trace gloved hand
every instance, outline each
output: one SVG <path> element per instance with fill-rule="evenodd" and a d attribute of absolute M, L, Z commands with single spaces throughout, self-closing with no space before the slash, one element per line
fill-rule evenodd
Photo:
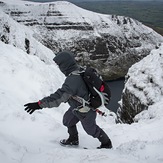
<path fill-rule="evenodd" d="M 27 113 L 31 114 L 36 110 L 43 109 L 39 106 L 39 102 L 35 102 L 33 103 L 28 103 L 23 106 L 27 107 L 25 109 L 26 112 L 27 110 Z"/>

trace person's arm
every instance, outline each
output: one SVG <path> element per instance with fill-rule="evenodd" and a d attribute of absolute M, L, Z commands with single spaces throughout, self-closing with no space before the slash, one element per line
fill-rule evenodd
<path fill-rule="evenodd" d="M 37 102 L 30 103 L 23 105 L 26 107 L 25 110 L 26 111 L 30 114 L 31 114 L 36 110 L 44 108 L 48 108 L 57 107 L 63 102 L 69 101 L 68 100 L 71 96 L 72 92 L 71 94 L 71 90 L 68 85 L 68 84 L 65 83 L 61 86 L 63 87 L 59 89 L 54 93 L 49 96 L 45 97 Z"/>
<path fill-rule="evenodd" d="M 67 85 L 63 84 L 62 88 L 59 89 L 54 93 L 47 97 L 45 97 L 41 100 L 38 102 L 41 104 L 39 104 L 41 108 L 48 108 L 57 107 L 63 102 L 67 102 L 67 101 L 71 96 L 71 94 Z"/>

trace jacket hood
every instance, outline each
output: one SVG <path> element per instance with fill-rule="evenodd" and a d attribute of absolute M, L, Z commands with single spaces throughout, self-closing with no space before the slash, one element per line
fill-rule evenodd
<path fill-rule="evenodd" d="M 72 72 L 78 69 L 78 66 L 76 62 L 72 53 L 67 51 L 63 51 L 65 52 L 59 52 L 56 56 L 56 58 L 55 56 L 53 60 L 59 67 L 59 68 L 61 71 L 63 73 L 67 76 Z"/>

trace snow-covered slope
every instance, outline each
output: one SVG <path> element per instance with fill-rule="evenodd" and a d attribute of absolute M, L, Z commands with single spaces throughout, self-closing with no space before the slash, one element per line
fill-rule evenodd
<path fill-rule="evenodd" d="M 52 57 L 53 59 L 55 55 L 54 54 L 51 50 L 47 48 L 35 39 L 32 35 L 33 35 L 33 31 L 24 25 L 22 25 L 13 20 L 10 16 L 5 14 L 5 13 L 0 10 L 0 40 L 7 44 L 10 44 L 21 49 L 27 53 L 33 55 L 39 56 L 40 59 L 46 63 L 52 63 Z"/>
<path fill-rule="evenodd" d="M 6 45 L 0 41 L 0 98 L 0 110 L 1 114 L 0 119 L 0 162 L 9 163 L 13 162 L 17 162 L 22 159 L 24 153 L 29 154 L 35 153 L 39 152 L 39 148 L 35 150 L 35 143 L 38 143 L 40 135 L 43 136 L 48 130 L 46 129 L 53 130 L 51 129 L 59 124 L 51 121 L 49 123 L 50 117 L 46 119 L 47 115 L 42 116 L 42 113 L 38 116 L 30 116 L 26 114 L 23 109 L 23 105 L 28 102 L 37 100 L 50 93 L 56 90 L 60 86 L 64 79 L 63 75 L 59 71 L 56 65 L 47 65 L 43 62 L 37 57 L 28 55 L 20 49 L 16 48 L 11 45 Z M 25 144 L 34 148 L 26 149 Z M 37 135 L 40 130 L 41 131 L 39 136 Z M 33 126 L 36 130 L 32 129 L 31 126 Z M 43 119 L 40 117 L 44 117 Z M 36 123 L 34 122 L 39 121 Z"/>
<path fill-rule="evenodd" d="M 65 148 L 59 145 L 59 139 L 67 137 L 67 129 L 62 124 L 62 118 L 63 114 L 68 108 L 67 104 L 62 104 L 59 108 L 46 109 L 37 111 L 32 115 L 27 114 L 24 110 L 23 105 L 28 102 L 35 101 L 56 90 L 63 82 L 64 78 L 59 71 L 56 65 L 46 65 L 36 56 L 28 55 L 23 51 L 11 45 L 6 45 L 0 41 L 0 103 L 0 162 L 5 163 L 49 163 L 54 162 L 67 163 L 74 163 L 78 162 L 87 163 L 91 162 L 100 163 L 105 163 L 109 162 L 120 163 L 124 162 L 127 163 L 162 163 L 163 159 L 162 153 L 163 149 L 163 130 L 162 126 L 163 122 L 163 112 L 161 104 L 145 113 L 156 115 L 152 119 L 148 118 L 141 118 L 138 123 L 135 123 L 131 125 L 123 124 L 115 124 L 113 117 L 109 116 L 105 118 L 98 116 L 97 122 L 108 134 L 112 140 L 114 148 L 110 150 L 106 149 L 95 149 L 99 144 L 98 140 L 87 135 L 82 128 L 80 124 L 78 124 L 80 139 L 80 145 L 88 147 L 90 149 L 72 148 Z M 159 110 L 159 114 L 155 113 Z"/>
<path fill-rule="evenodd" d="M 149 109 L 147 110 L 149 111 L 145 111 L 135 118 L 135 120 L 137 120 L 141 117 L 142 118 L 152 119 L 157 116 L 161 117 L 162 115 L 163 97 L 163 45 L 162 43 L 158 49 L 156 49 L 152 50 L 150 54 L 139 62 L 135 64 L 130 68 L 128 73 L 126 77 L 127 79 L 123 93 L 122 100 L 121 108 L 119 111 L 122 121 L 131 123 L 134 119 L 135 115 L 136 115 L 143 110 Z M 152 111 L 155 110 L 154 112 Z"/>
<path fill-rule="evenodd" d="M 153 49 L 158 42 L 163 42 L 163 37 L 158 34 L 151 29 L 145 26 L 141 23 L 133 19 L 127 17 L 121 16 L 111 15 L 107 15 L 96 13 L 80 8 L 69 2 L 63 1 L 59 1 L 51 3 L 42 3 L 21 2 L 16 0 L 14 4 L 12 0 L 0 0 L 4 2 L 1 6 L 2 10 L 12 17 L 16 21 L 29 27 L 34 31 L 34 37 L 55 52 L 65 49 L 72 50 L 75 54 L 79 62 L 83 64 L 90 64 L 99 69 L 104 76 L 109 79 L 114 78 L 122 77 L 126 74 L 129 67 L 133 64 L 141 59 L 150 53 L 151 49 Z"/>
<path fill-rule="evenodd" d="M 90 149 L 85 150 L 81 148 L 65 148 L 59 145 L 59 140 L 68 137 L 67 130 L 62 124 L 62 116 L 69 106 L 63 103 L 59 108 L 45 109 L 36 112 L 32 115 L 27 114 L 24 110 L 24 104 L 29 102 L 36 101 L 53 92 L 60 87 L 64 80 L 63 76 L 53 61 L 52 63 L 53 52 L 34 39 L 32 30 L 24 26 L 17 23 L 9 16 L 0 11 L 0 37 L 2 41 L 0 41 L 0 163 L 49 163 L 53 162 L 68 163 L 75 163 L 79 162 L 86 163 L 92 162 L 97 163 L 106 163 L 110 162 L 119 163 L 163 163 L 163 158 L 162 154 L 163 148 L 163 130 L 162 126 L 163 122 L 162 97 L 162 70 L 162 57 L 163 50 L 162 46 L 149 57 L 149 61 L 143 59 L 143 63 L 133 67 L 134 72 L 130 71 L 130 77 L 137 72 L 144 80 L 143 81 L 136 76 L 133 82 L 131 81 L 125 86 L 131 88 L 135 95 L 140 92 L 133 89 L 134 83 L 139 83 L 147 90 L 148 96 L 156 103 L 150 106 L 148 110 L 144 111 L 135 117 L 137 122 L 130 125 L 126 124 L 116 124 L 114 118 L 108 114 L 106 118 L 98 116 L 96 121 L 109 135 L 113 143 L 114 148 L 110 150 L 106 149 L 97 150 L 96 147 L 100 145 L 97 139 L 92 138 L 85 133 L 79 122 L 78 126 L 80 139 L 80 146 L 85 146 Z M 18 5 L 24 5 L 24 2 L 17 0 L 4 0 L 8 3 Z M 25 47 L 25 43 L 26 37 L 30 42 L 30 55 Z M 154 85 L 147 83 L 149 90 L 145 87 L 146 83 L 144 83 L 148 77 L 152 78 Z M 141 75 L 143 68 L 146 76 Z M 0 3 L 2 7 L 5 3 Z M 157 71 L 157 77 L 155 75 Z"/>

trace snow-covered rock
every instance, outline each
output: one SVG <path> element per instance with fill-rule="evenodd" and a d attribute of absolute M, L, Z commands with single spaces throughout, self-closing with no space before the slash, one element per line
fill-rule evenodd
<path fill-rule="evenodd" d="M 43 45 L 32 36 L 34 32 L 24 25 L 19 24 L 8 15 L 4 13 L 4 12 L 0 10 L 0 40 L 5 43 L 8 44 L 12 45 L 21 49 L 28 54 L 33 55 L 39 56 L 40 59 L 46 63 L 49 64 L 53 63 L 52 59 L 53 59 L 55 55 L 54 54 L 51 50 Z"/>
<path fill-rule="evenodd" d="M 29 27 L 34 30 L 34 37 L 48 47 L 54 51 L 54 53 L 64 49 L 68 49 L 74 52 L 78 61 L 82 64 L 89 64 L 99 69 L 105 78 L 110 79 L 114 79 L 119 77 L 123 77 L 127 72 L 129 67 L 133 64 L 149 54 L 152 49 L 154 49 L 156 44 L 163 41 L 163 37 L 158 34 L 151 29 L 145 26 L 141 23 L 133 19 L 123 16 L 107 15 L 96 13 L 80 8 L 69 2 L 63 1 L 59 1 L 51 3 L 36 3 L 26 2 L 16 3 L 10 0 L 0 0 L 4 2 L 1 6 L 2 10 L 9 15 L 16 21 Z"/>
<path fill-rule="evenodd" d="M 158 113 L 158 116 L 162 116 L 162 109 L 163 107 L 158 107 L 159 104 L 159 106 L 163 106 L 163 45 L 162 43 L 158 49 L 156 49 L 152 50 L 150 54 L 139 62 L 135 64 L 130 68 L 128 73 L 126 77 L 126 82 L 122 97 L 121 106 L 119 110 L 118 111 L 120 118 L 123 122 L 131 123 L 134 121 L 134 117 L 136 121 L 142 118 L 153 119 Z M 147 111 L 142 111 L 144 110 L 149 110 Z M 141 113 L 138 115 L 136 114 Z"/>

